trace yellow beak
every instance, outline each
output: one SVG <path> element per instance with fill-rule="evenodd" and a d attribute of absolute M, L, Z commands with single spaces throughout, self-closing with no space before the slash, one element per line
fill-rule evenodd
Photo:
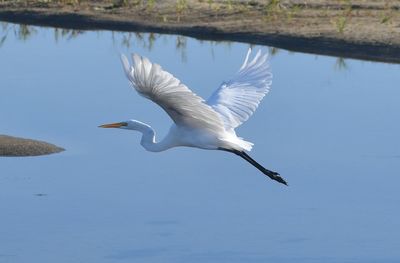
<path fill-rule="evenodd" d="M 117 122 L 119 123 L 104 124 L 97 127 L 104 128 L 119 128 L 123 126 L 127 126 L 127 123 L 125 122 Z"/>

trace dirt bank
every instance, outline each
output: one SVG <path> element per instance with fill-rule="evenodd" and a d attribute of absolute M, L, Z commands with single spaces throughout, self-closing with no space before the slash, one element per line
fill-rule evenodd
<path fill-rule="evenodd" d="M 123 31 L 145 31 L 161 33 L 176 33 L 203 39 L 228 40 L 269 45 L 296 51 L 399 63 L 400 59 L 400 1 L 394 0 L 375 1 L 371 0 L 268 0 L 264 1 L 228 0 L 131 0 L 99 1 L 61 0 L 24 1 L 4 0 L 0 2 L 0 20 L 20 23 L 78 29 L 105 29 Z"/>
<path fill-rule="evenodd" d="M 20 138 L 4 135 L 0 135 L 0 157 L 3 156 L 13 157 L 20 156 L 33 156 L 50 154 L 59 152 L 64 151 L 64 149 L 54 145 L 41 141 Z"/>

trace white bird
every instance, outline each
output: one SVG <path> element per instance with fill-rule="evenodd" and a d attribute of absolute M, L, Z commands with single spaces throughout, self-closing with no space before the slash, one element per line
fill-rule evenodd
<path fill-rule="evenodd" d="M 130 120 L 122 122 L 101 125 L 102 128 L 116 128 L 136 130 L 142 133 L 141 144 L 146 150 L 153 152 L 160 152 L 173 147 L 184 146 L 212 150 L 221 150 L 233 153 L 241 157 L 272 179 L 287 185 L 286 181 L 276 173 L 265 168 L 254 160 L 245 152 L 252 149 L 253 143 L 244 140 L 236 135 L 235 129 L 249 118 L 254 112 L 262 99 L 268 92 L 272 83 L 272 74 L 269 69 L 268 54 L 263 54 L 259 50 L 252 60 L 249 60 L 251 49 L 249 49 L 243 64 L 239 70 L 230 81 L 222 83 L 220 87 L 215 91 L 207 101 L 198 96 L 171 74 L 161 68 L 158 64 L 152 63 L 146 58 L 136 54 L 132 55 L 133 66 L 131 66 L 127 58 L 121 54 L 121 58 L 124 70 L 133 88 L 141 95 L 153 101 L 164 109 L 174 122 L 165 138 L 158 143 L 155 138 L 155 131 L 148 125 L 136 120 Z"/>

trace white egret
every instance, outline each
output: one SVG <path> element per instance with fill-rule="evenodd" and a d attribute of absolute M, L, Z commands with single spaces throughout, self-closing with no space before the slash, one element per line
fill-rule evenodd
<path fill-rule="evenodd" d="M 101 125 L 102 128 L 116 128 L 136 130 L 142 133 L 141 144 L 146 150 L 153 152 L 160 152 L 173 147 L 184 146 L 212 150 L 221 150 L 233 153 L 241 157 L 272 179 L 287 185 L 286 181 L 276 173 L 265 168 L 254 160 L 245 152 L 252 149 L 253 143 L 244 140 L 236 135 L 235 129 L 249 118 L 254 112 L 262 99 L 269 91 L 272 81 L 272 75 L 269 69 L 268 54 L 263 54 L 259 50 L 252 60 L 249 60 L 251 49 L 249 49 L 243 64 L 239 70 L 230 81 L 222 83 L 207 101 L 198 96 L 171 74 L 163 70 L 158 64 L 152 63 L 146 58 L 136 54 L 132 55 L 132 66 L 123 54 L 121 58 L 124 70 L 133 88 L 141 95 L 153 101 L 164 109 L 174 122 L 165 138 L 161 142 L 156 142 L 154 130 L 148 125 L 136 120 L 130 120 L 122 122 Z"/>

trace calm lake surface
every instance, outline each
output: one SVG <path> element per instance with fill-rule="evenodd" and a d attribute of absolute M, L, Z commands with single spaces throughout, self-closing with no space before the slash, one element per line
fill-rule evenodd
<path fill-rule="evenodd" d="M 172 120 L 159 107 L 132 91 L 120 65 L 119 54 L 137 52 L 160 64 L 198 94 L 206 98 L 225 80 L 229 80 L 241 65 L 249 45 L 240 43 L 217 43 L 176 36 L 166 35 L 101 32 L 84 32 L 0 24 L 0 133 L 44 140 L 66 148 L 61 154 L 30 158 L 0 158 L 0 262 L 83 263 L 120 262 L 395 262 L 400 261 L 400 195 L 399 191 L 400 179 L 400 66 L 296 53 L 272 49 L 271 63 L 274 76 L 272 89 L 251 119 L 238 129 L 238 134 L 256 145 L 250 155 L 270 169 L 278 171 L 289 183 L 289 188 L 270 180 L 253 167 L 232 154 L 188 148 L 177 148 L 158 154 L 147 152 L 139 145 L 140 134 L 132 131 L 96 128 L 99 124 L 136 119 L 151 124 L 161 139 L 168 130 Z"/>

